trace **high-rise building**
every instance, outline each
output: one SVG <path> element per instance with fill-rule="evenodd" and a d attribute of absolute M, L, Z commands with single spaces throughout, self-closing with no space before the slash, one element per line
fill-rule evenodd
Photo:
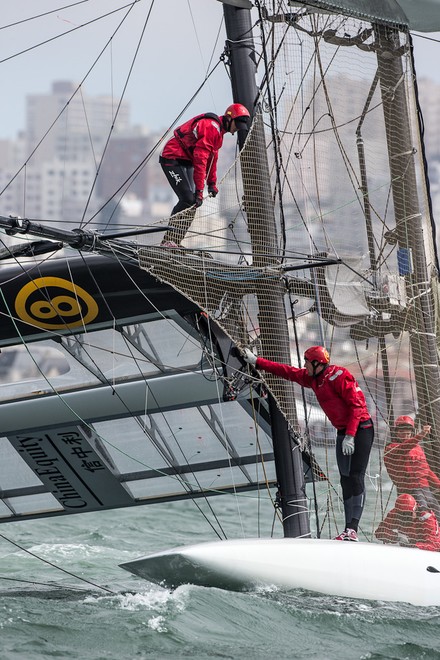
<path fill-rule="evenodd" d="M 9 144 L 9 156 L 0 160 L 1 173 L 0 178 L 7 185 L 7 177 L 14 178 L 8 189 L 8 194 L 0 203 L 3 212 L 10 211 L 11 207 L 17 206 L 16 213 L 32 218 L 46 219 L 58 223 L 79 223 L 97 211 L 102 202 L 98 184 L 100 164 L 106 150 L 110 151 L 104 160 L 107 174 L 117 169 L 122 158 L 120 151 L 108 147 L 112 139 L 116 140 L 128 131 L 130 126 L 129 104 L 107 96 L 89 96 L 72 82 L 61 81 L 53 83 L 51 93 L 28 95 L 26 103 L 26 127 L 20 144 L 21 162 L 26 162 L 26 166 L 14 177 L 13 167 L 17 165 L 18 157 Z M 85 208 L 87 216 L 83 218 Z"/>
<path fill-rule="evenodd" d="M 129 128 L 130 111 L 128 103 L 108 96 L 89 96 L 73 82 L 60 81 L 53 83 L 51 93 L 47 94 L 32 94 L 27 97 L 26 120 L 26 134 L 29 153 L 36 149 L 36 157 L 40 162 L 57 159 L 61 162 L 68 161 L 92 161 L 101 157 L 111 130 L 115 133 L 123 132 Z"/>
<path fill-rule="evenodd" d="M 152 140 L 145 130 L 138 127 L 129 129 L 111 136 L 105 154 L 102 159 L 96 186 L 99 197 L 105 200 L 115 196 L 118 200 L 122 193 L 127 191 L 141 200 L 146 200 L 148 193 L 148 181 L 146 165 L 152 144 Z"/>

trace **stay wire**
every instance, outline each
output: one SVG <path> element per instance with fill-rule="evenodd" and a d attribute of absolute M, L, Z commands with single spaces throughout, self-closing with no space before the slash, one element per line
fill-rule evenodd
<path fill-rule="evenodd" d="M 271 535 L 273 536 L 273 532 L 275 519 L 277 516 L 279 521 L 282 525 L 283 520 L 281 515 L 280 510 L 276 503 L 274 499 L 270 490 L 269 480 L 267 474 L 263 453 L 259 437 L 258 426 L 256 416 L 256 411 L 255 402 L 254 391 L 253 387 L 250 387 L 251 401 L 251 406 L 253 417 L 254 426 L 256 434 L 256 445 L 259 452 L 259 455 L 261 458 L 262 467 L 265 480 L 265 486 L 274 510 L 274 518 Z M 262 383 L 262 379 L 260 379 L 259 383 Z M 249 371 L 251 370 L 249 366 Z"/>
<path fill-rule="evenodd" d="M 439 275 L 440 267 L 439 256 L 436 237 L 436 223 L 434 215 L 430 185 L 429 171 L 429 166 L 426 152 L 425 139 L 425 125 L 420 100 L 416 70 L 416 64 L 414 54 L 414 46 L 411 33 L 408 34 L 409 44 L 409 49 L 412 72 L 412 76 L 416 106 L 417 117 L 421 138 L 420 143 L 422 164 L 425 177 L 425 184 L 427 189 L 427 193 L 426 197 L 427 201 L 429 219 L 433 237 L 433 248 L 436 268 Z"/>
<path fill-rule="evenodd" d="M 231 445 L 226 431 L 226 427 L 223 414 L 223 409 L 220 405 L 219 407 L 221 419 L 222 443 L 227 454 L 227 458 L 231 475 L 231 480 L 233 485 L 235 501 L 243 535 L 244 537 L 244 529 L 240 507 L 233 473 L 231 450 Z M 206 268 L 203 269 L 204 281 L 204 286 L 205 306 L 208 307 L 208 301 L 209 299 L 207 287 L 206 272 Z M 211 323 L 208 323 L 208 333 L 211 353 L 214 354 L 214 346 Z M 217 378 L 216 385 L 218 403 L 221 404 L 220 392 L 218 386 L 219 380 Z"/>
<path fill-rule="evenodd" d="M 127 18 L 135 3 L 140 0 L 135 0 L 136 1 L 116 10 L 118 11 L 128 6 L 129 8 L 117 27 L 100 52 L 82 79 L 59 112 L 48 128 L 27 157 L 24 164 L 17 170 L 0 192 L 0 196 L 3 194 L 23 170 L 49 134 L 64 112 L 78 91 L 82 86 L 113 39 L 113 38 Z M 95 19 L 93 22 L 108 15 L 108 14 Z M 79 26 L 75 28 L 75 30 L 84 26 Z M 1 60 L 0 63 L 6 60 Z M 114 11 L 109 14 L 115 13 Z M 65 34 L 58 36 L 64 36 Z"/>
<path fill-rule="evenodd" d="M 94 427 L 85 420 L 78 416 L 76 412 L 68 403 L 62 395 L 56 390 L 48 379 L 38 366 L 36 362 L 34 357 L 29 353 L 32 359 L 36 365 L 43 377 L 46 381 L 53 392 L 60 398 L 62 402 L 77 419 L 85 426 L 94 432 Z M 154 469 L 159 474 L 164 474 L 162 471 L 147 465 L 138 459 L 134 457 L 129 455 L 118 447 L 110 442 L 106 439 L 100 436 L 104 443 L 110 446 L 117 451 L 126 456 L 138 462 L 145 467 L 150 469 Z M 121 400 L 122 405 L 124 405 L 128 412 L 138 425 L 142 428 L 138 418 L 132 415 L 125 402 Z M 196 482 L 207 502 L 210 507 L 209 501 L 207 499 L 206 490 L 202 489 L 202 488 L 197 479 L 195 478 Z M 208 519 L 205 514 L 202 513 L 210 526 L 220 539 L 221 538 L 217 531 L 212 525 L 212 524 Z M 26 347 L 26 343 L 21 336 L 12 316 L 10 317 L 16 328 L 18 335 L 22 338 L 22 342 Z M 177 473 L 175 476 L 179 481 L 183 485 L 186 492 L 190 492 L 185 487 L 184 483 Z M 3 298 L 3 301 L 6 307 L 8 307 L 7 302 L 0 287 L 0 294 Z M 192 497 L 191 499 L 199 510 L 201 509 Z M 223 491 L 217 491 L 214 489 L 209 489 L 214 493 Z M 110 387 L 112 387 L 111 383 L 106 379 Z M 180 449 L 184 456 L 184 452 L 180 447 Z M 168 461 L 168 465 L 172 466 Z M 216 516 L 213 511 L 214 518 Z M 179 447 L 179 444 L 177 440 L 176 441 Z M 114 393 L 119 396 L 117 392 Z M 157 409 L 160 409 L 159 405 Z M 220 523 L 219 525 L 220 529 L 221 527 Z M 162 410 L 162 415 L 164 414 Z"/>
<path fill-rule="evenodd" d="M 282 191 L 281 179 L 280 174 L 282 158 L 279 133 L 277 129 L 276 118 L 276 106 L 273 101 L 269 81 L 269 63 L 264 32 L 264 23 L 262 13 L 261 4 L 258 0 L 256 3 L 258 8 L 261 29 L 263 58 L 267 81 L 267 88 L 266 88 L 270 113 L 270 123 L 274 150 L 275 167 L 280 217 L 280 222 L 282 241 L 281 256 L 284 261 L 286 246 L 286 227 Z"/>
<path fill-rule="evenodd" d="M 93 0 L 79 0 L 79 1 L 39 14 L 5 25 L 0 27 L 0 31 L 26 23 L 31 21 L 37 19 L 47 16 L 54 13 L 57 13 L 64 10 L 87 2 L 91 2 Z M 135 0 L 133 1 L 137 2 L 140 0 Z"/>
<path fill-rule="evenodd" d="M 73 586 L 69 585 L 64 585 L 56 583 L 48 582 L 41 582 L 33 580 L 29 580 L 22 578 L 13 578 L 5 576 L 0 575 L 0 580 L 30 584 L 35 585 L 50 587 L 65 590 L 71 590 L 76 591 L 79 593 L 88 593 L 88 590 Z"/>
<path fill-rule="evenodd" d="M 154 6 L 155 0 L 151 0 L 150 6 L 140 35 L 134 55 L 131 62 L 130 66 L 118 104 L 114 115 L 112 119 L 112 125 L 108 133 L 106 141 L 100 159 L 91 188 L 90 187 L 88 198 L 85 204 L 81 221 L 80 226 L 82 228 L 84 221 L 85 215 L 89 206 L 97 181 L 110 141 L 111 136 L 114 129 L 115 123 L 119 113 L 136 60 L 138 56 L 141 44 Z"/>
<path fill-rule="evenodd" d="M 52 567 L 70 576 L 83 582 L 91 585 L 102 590 L 112 594 L 116 594 L 117 593 L 94 582 L 81 577 L 43 558 L 29 550 L 25 548 L 18 543 L 0 533 L 0 537 L 6 541 L 19 549 L 27 554 Z"/>
<path fill-rule="evenodd" d="M 188 467 L 201 493 L 203 493 L 208 506 L 213 514 L 219 527 L 226 538 L 224 531 L 208 500 L 204 490 L 198 480 L 196 474 L 192 470 L 184 451 L 169 424 L 167 419 L 156 398 L 149 388 L 143 372 L 126 339 L 124 338 L 129 352 L 150 394 L 154 400 L 158 410 L 162 415 L 169 430 L 185 460 Z M 130 410 L 124 400 L 120 396 L 112 384 L 86 349 L 82 343 L 82 349 L 90 359 L 96 370 L 111 388 L 131 417 L 138 425 L 142 432 L 152 440 L 147 428 L 140 420 L 138 416 L 133 416 Z M 191 496 L 191 487 L 179 475 L 176 468 L 169 459 L 158 444 L 154 443 L 156 447 L 162 455 L 166 463 L 175 471 L 175 475 L 187 493 Z M 105 297 L 102 292 L 86 259 L 82 256 L 83 261 L 103 300 L 105 301 Z M 191 498 L 195 505 L 203 514 L 215 533 L 220 537 L 218 533 L 203 513 L 194 498 Z M 117 320 L 113 315 L 107 303 L 106 303 L 108 312 L 113 316 L 115 323 Z M 125 270 L 124 266 L 116 255 L 116 259 L 121 267 Z M 87 330 L 84 326 L 84 333 L 87 334 Z M 90 424 L 86 423 L 89 428 L 93 428 Z M 105 443 L 109 442 L 104 438 L 102 438 Z M 137 285 L 133 282 L 140 292 L 142 293 Z M 128 276 L 129 272 L 125 271 Z"/>
<path fill-rule="evenodd" d="M 40 372 L 48 384 L 50 388 L 55 392 L 53 393 L 62 399 L 63 403 L 71 412 L 75 415 L 77 419 L 87 427 L 93 429 L 86 421 L 79 417 L 75 411 L 71 407 L 65 399 L 60 395 L 47 378 L 43 372 L 39 369 Z M 26 343 L 20 333 L 15 321 L 19 320 L 14 318 L 10 312 L 9 317 L 14 324 L 18 335 L 21 339 L 23 344 L 27 347 Z M 114 445 L 110 442 L 104 438 L 103 439 L 104 442 L 119 452 L 126 456 L 130 456 L 125 452 L 124 452 L 118 447 Z M 144 465 L 145 464 L 133 457 L 129 457 L 143 465 L 150 469 L 154 469 L 149 466 Z M 208 489 L 213 493 L 223 493 L 224 491 L 213 489 Z M 33 356 L 29 353 L 37 368 L 39 368 Z M 5 305 L 7 309 L 8 307 L 7 301 L 3 297 Z M 163 474 L 160 470 L 156 470 L 159 474 Z M 134 419 L 139 423 L 139 420 L 135 417 Z M 207 493 L 203 490 L 205 498 Z M 28 352 L 30 350 L 27 348 Z"/>
<path fill-rule="evenodd" d="M 74 27 L 74 28 L 38 43 L 32 46 L 0 60 L 0 64 L 26 53 L 39 47 L 63 37 L 98 21 L 129 7 L 129 10 L 126 15 L 130 12 L 136 3 L 140 2 L 140 0 L 132 0 L 134 1 L 91 20 L 83 24 Z"/>
<path fill-rule="evenodd" d="M 307 415 L 307 405 L 305 393 L 305 388 L 301 386 L 302 404 L 303 402 L 304 415 L 306 430 L 309 443 L 310 468 L 312 481 L 313 495 L 316 520 L 317 538 L 320 538 L 319 509 L 318 505 L 316 487 L 316 483 L 314 471 L 314 466 L 315 458 L 312 450 L 308 416 Z M 289 302 L 291 310 L 291 315 L 295 341 L 295 345 L 297 354 L 298 365 L 301 366 L 301 359 L 299 347 L 299 339 L 296 324 L 296 315 L 294 306 L 297 301 L 293 301 L 292 292 L 289 290 Z"/>
<path fill-rule="evenodd" d="M 209 501 L 205 492 L 190 464 L 181 445 L 171 427 L 166 416 L 153 392 L 150 389 L 149 392 L 156 404 L 158 410 L 161 414 L 175 442 L 183 456 L 190 471 L 201 493 L 202 493 L 206 503 L 214 517 L 224 537 L 227 538 L 222 526 Z M 180 479 L 175 466 L 168 461 L 169 466 L 175 469 L 176 475 L 183 487 L 190 496 L 191 494 L 191 490 L 189 485 L 184 480 Z M 217 531 L 201 509 L 196 500 L 192 497 L 191 499 L 195 505 L 204 516 L 208 523 L 216 534 L 221 538 Z M 139 370 L 140 375 L 144 377 L 143 373 L 137 362 L 137 360 L 133 354 L 130 346 L 126 342 L 126 345 L 133 359 Z M 121 267 L 129 278 L 132 279 L 122 262 L 115 256 Z M 132 280 L 133 283 L 138 290 L 144 295 L 140 290 L 137 284 Z M 147 385 L 145 378 L 144 381 Z M 165 456 L 163 457 L 167 460 Z"/>

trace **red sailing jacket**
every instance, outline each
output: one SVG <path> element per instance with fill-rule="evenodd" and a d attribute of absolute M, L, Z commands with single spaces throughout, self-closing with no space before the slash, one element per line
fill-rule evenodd
<path fill-rule="evenodd" d="M 402 541 L 399 535 L 403 535 L 407 540 L 404 544 L 412 547 L 416 547 L 423 550 L 440 551 L 440 537 L 438 523 L 434 512 L 426 512 L 422 514 L 415 520 L 408 519 L 404 520 L 399 511 L 393 508 L 379 525 L 375 532 L 376 537 L 386 543 L 398 543 Z"/>
<path fill-rule="evenodd" d="M 174 131 L 174 137 L 167 142 L 161 155 L 166 158 L 187 160 L 193 164 L 194 170 L 193 176 L 196 190 L 204 190 L 205 178 L 208 184 L 216 185 L 218 152 L 223 143 L 223 136 L 226 132 L 222 123 L 222 117 L 219 117 L 220 122 L 213 117 L 208 118 L 203 114 L 190 119 Z"/>
<path fill-rule="evenodd" d="M 345 429 L 346 434 L 355 436 L 360 422 L 370 419 L 364 395 L 353 375 L 344 367 L 330 365 L 316 378 L 309 376 L 305 368 L 301 369 L 288 365 L 269 361 L 263 358 L 257 358 L 256 368 L 260 369 L 294 382 L 313 390 L 321 407 L 334 427 L 339 430 Z"/>
<path fill-rule="evenodd" d="M 425 434 L 421 433 L 400 442 L 393 442 L 388 444 L 385 449 L 384 456 L 384 462 L 388 473 L 391 479 L 396 486 L 399 494 L 406 492 L 410 493 L 416 489 L 433 487 L 440 490 L 440 480 L 437 476 L 431 469 L 427 461 L 424 451 L 419 443 Z"/>

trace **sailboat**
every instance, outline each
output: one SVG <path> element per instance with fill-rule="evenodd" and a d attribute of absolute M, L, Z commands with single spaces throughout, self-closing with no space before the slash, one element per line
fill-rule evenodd
<path fill-rule="evenodd" d="M 2 405 L 3 451 L 11 477 L 1 494 L 0 522 L 185 500 L 194 501 L 214 529 L 217 523 L 217 502 L 230 495 L 238 504 L 241 496 L 256 492 L 258 505 L 264 496 L 281 528 L 270 538 L 225 538 L 179 547 L 123 563 L 121 567 L 151 581 L 173 587 L 187 583 L 231 589 L 277 586 L 348 597 L 439 605 L 440 554 L 424 550 L 375 543 L 374 531 L 397 496 L 383 466 L 383 450 L 397 415 L 411 413 L 433 429 L 425 450 L 433 471 L 440 471 L 437 439 L 440 421 L 438 333 L 438 263 L 421 136 L 409 29 L 434 30 L 436 17 L 427 1 L 425 24 L 409 3 L 301 2 L 253 3 L 247 0 L 223 0 L 233 99 L 252 109 L 253 121 L 249 134 L 239 134 L 239 154 L 220 184 L 220 198 L 205 200 L 179 250 L 160 248 L 160 238 L 176 217 L 124 232 L 69 231 L 27 218 L 0 216 L 0 226 L 19 242 L 4 247 L 2 258 L 16 262 L 1 270 L 2 347 L 22 343 L 29 351 L 50 343 L 66 361 L 66 372 L 25 382 L 10 383 Z M 246 345 L 274 361 L 301 364 L 301 350 L 314 343 L 328 346 L 333 362 L 348 365 L 364 388 L 378 430 L 370 465 L 368 494 L 360 544 L 332 541 L 341 523 L 341 497 L 335 468 L 333 431 L 310 397 L 283 381 L 250 370 L 239 353 Z M 61 248 L 69 249 L 68 258 L 46 258 Z M 43 240 L 23 241 L 29 235 Z"/>

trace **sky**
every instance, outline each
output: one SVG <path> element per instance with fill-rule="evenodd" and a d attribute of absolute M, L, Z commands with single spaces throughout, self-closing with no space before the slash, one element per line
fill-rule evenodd
<path fill-rule="evenodd" d="M 25 125 L 25 95 L 50 93 L 52 83 L 57 80 L 83 81 L 83 91 L 90 95 L 99 94 L 112 95 L 116 100 L 122 95 L 130 103 L 132 122 L 159 131 L 173 124 L 177 113 L 183 109 L 211 69 L 217 64 L 224 47 L 223 5 L 218 0 L 140 0 L 134 4 L 128 0 L 16 0 L 2 3 L 0 19 L 0 88 L 2 92 L 0 115 L 0 138 L 13 138 Z M 184 116 L 188 117 L 207 110 L 221 115 L 232 100 L 229 81 L 224 65 L 220 63 Z M 440 84 L 439 42 L 415 36 L 414 41 L 418 77 L 428 77 Z M 440 41 L 440 32 L 424 35 Z M 51 40 L 38 48 L 32 47 L 46 40 Z M 88 26 L 78 29 L 81 25 L 94 20 Z M 37 17 L 30 21 L 22 22 L 31 16 Z"/>
<path fill-rule="evenodd" d="M 128 0 L 87 0 L 68 8 L 76 0 L 16 0 L 2 3 L 0 18 L 0 88 L 2 92 L 0 138 L 14 136 L 25 123 L 25 96 L 34 93 L 49 93 L 54 80 L 84 81 L 83 88 L 87 94 L 112 94 L 117 100 L 124 91 L 124 98 L 130 102 L 133 122 L 155 129 L 165 128 L 173 122 L 177 112 L 183 108 L 205 78 L 206 71 L 217 63 L 224 46 L 224 28 L 218 41 L 217 36 L 222 27 L 223 5 L 216 0 L 139 0 L 128 14 L 132 2 Z M 222 62 L 206 84 L 196 103 L 188 111 L 187 116 L 207 111 L 222 114 L 231 101 L 230 85 Z M 92 24 L 16 57 L 11 56 L 40 42 L 62 34 L 95 18 L 127 5 L 124 9 Z M 123 23 L 91 72 L 86 74 L 122 20 Z M 3 27 L 48 11 L 54 12 L 26 23 Z M 144 28 L 144 34 L 134 65 L 130 71 Z M 151 12 L 146 28 L 145 23 L 151 6 Z"/>

